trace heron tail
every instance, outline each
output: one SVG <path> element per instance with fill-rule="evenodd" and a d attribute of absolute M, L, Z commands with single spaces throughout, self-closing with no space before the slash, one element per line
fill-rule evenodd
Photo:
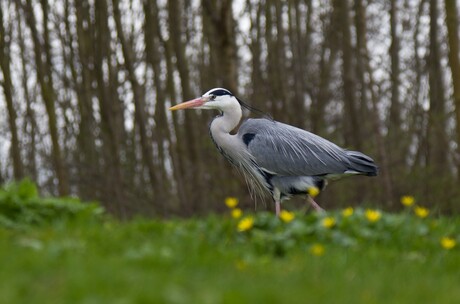
<path fill-rule="evenodd" d="M 377 176 L 379 170 L 373 159 L 366 155 L 360 152 L 356 151 L 346 151 L 347 155 L 348 155 L 348 159 L 350 162 L 350 166 L 349 170 L 351 171 L 355 171 L 356 173 L 365 175 L 370 176 Z"/>

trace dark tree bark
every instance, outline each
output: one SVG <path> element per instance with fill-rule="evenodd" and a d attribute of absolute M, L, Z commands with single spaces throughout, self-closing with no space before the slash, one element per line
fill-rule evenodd
<path fill-rule="evenodd" d="M 460 156 L 460 61 L 459 57 L 460 52 L 459 41 L 459 19 L 457 13 L 458 9 L 456 0 L 445 0 L 446 19 L 446 23 L 448 31 L 449 53 L 449 64 L 452 76 L 453 92 L 453 96 L 455 108 L 456 126 L 458 153 Z M 460 179 L 460 160 L 458 160 L 457 169 L 458 178 Z"/>
<path fill-rule="evenodd" d="M 397 0 L 390 0 L 390 23 L 391 39 L 391 43 L 389 51 L 391 60 L 391 72 L 390 76 L 391 82 L 391 100 L 389 122 L 389 132 L 392 133 L 389 138 L 394 138 L 394 140 L 397 140 L 397 136 L 393 136 L 393 133 L 399 133 L 401 123 L 400 94 L 399 90 L 400 84 L 400 65 L 399 61 L 400 39 L 397 32 L 398 25 L 398 21 L 397 14 L 398 16 Z"/>
<path fill-rule="evenodd" d="M 288 2 L 288 22 L 289 26 L 288 28 L 290 44 L 293 53 L 293 57 L 291 61 L 289 70 L 292 78 L 293 86 L 293 92 L 292 96 L 293 100 L 293 105 L 290 109 L 291 119 L 292 123 L 297 126 L 307 128 L 305 105 L 305 96 L 308 90 L 312 95 L 311 86 L 307 85 L 309 82 L 307 70 L 311 51 L 311 35 L 313 31 L 311 23 L 311 17 L 313 13 L 313 8 L 312 1 L 308 0 L 306 5 L 307 9 L 305 24 L 306 22 L 306 31 L 304 35 L 302 25 L 302 15 L 300 7 L 302 5 L 299 0 L 298 0 Z"/>
<path fill-rule="evenodd" d="M 323 17 L 324 36 L 320 54 L 319 67 L 319 74 L 317 84 L 314 90 L 314 95 L 310 109 L 310 114 L 311 128 L 314 133 L 322 135 L 325 135 L 325 129 L 327 125 L 324 119 L 327 105 L 331 102 L 332 93 L 330 87 L 332 80 L 333 68 L 337 61 L 339 46 L 339 33 L 340 25 L 337 21 L 337 11 L 335 10 L 332 14 Z"/>
<path fill-rule="evenodd" d="M 69 195 L 69 185 L 68 178 L 60 145 L 56 114 L 56 95 L 54 90 L 52 74 L 52 66 L 50 50 L 48 26 L 48 6 L 47 1 L 41 0 L 41 7 L 43 11 L 43 24 L 44 32 L 41 38 L 36 26 L 37 24 L 34 14 L 34 9 L 31 0 L 27 0 L 22 8 L 25 14 L 26 20 L 31 32 L 33 43 L 35 57 L 37 77 L 40 87 L 42 96 L 48 117 L 48 124 L 52 145 L 52 156 L 56 175 L 58 182 L 58 192 L 60 196 Z"/>
<path fill-rule="evenodd" d="M 161 65 L 161 49 L 164 45 L 164 41 L 160 29 L 159 17 L 157 4 L 154 2 L 144 1 L 144 7 L 145 21 L 144 25 L 146 49 L 145 48 L 146 59 L 153 71 L 153 84 L 156 94 L 154 119 L 155 123 L 154 133 L 158 147 L 158 166 L 161 167 L 160 173 L 159 186 L 162 189 L 160 195 L 160 200 L 165 201 L 171 197 L 171 185 L 168 181 L 168 177 L 164 166 L 167 160 L 167 154 L 171 155 L 175 179 L 179 185 L 178 192 L 180 200 L 186 201 L 183 189 L 183 181 L 178 173 L 180 169 L 179 157 L 174 149 L 167 149 L 173 145 L 172 139 L 172 135 L 168 126 L 165 103 L 166 103 L 166 93 L 161 76 L 162 72 Z M 162 203 L 163 214 L 166 214 L 165 209 L 173 207 L 172 201 L 168 204 Z"/>
<path fill-rule="evenodd" d="M 24 158 L 26 166 L 25 167 L 26 175 L 31 177 L 33 180 L 37 181 L 38 177 L 37 152 L 37 142 L 41 142 L 40 137 L 38 141 L 37 140 L 39 135 L 35 112 L 33 108 L 33 101 L 28 86 L 29 72 L 27 68 L 26 48 L 23 36 L 22 18 L 17 18 L 18 34 L 18 44 L 20 49 L 21 67 L 22 70 L 21 85 L 24 92 L 24 97 L 26 105 L 26 109 L 23 128 L 23 136 L 28 138 L 28 142 L 30 143 L 26 149 Z M 19 12 L 20 8 L 16 2 L 16 7 Z"/>
<path fill-rule="evenodd" d="M 70 11 L 70 2 L 66 0 L 65 5 L 65 23 L 67 32 L 69 36 L 69 45 L 74 45 L 74 40 L 77 45 L 76 51 L 71 46 L 69 52 L 69 61 L 68 68 L 71 71 L 72 81 L 74 85 L 78 103 L 78 115 L 80 116 L 79 127 L 77 138 L 80 148 L 77 154 L 77 158 L 79 163 L 78 168 L 80 191 L 83 198 L 90 198 L 98 190 L 94 188 L 93 180 L 99 178 L 100 169 L 95 144 L 95 132 L 96 124 L 94 118 L 92 103 L 92 98 L 95 94 L 91 84 L 94 80 L 92 68 L 94 65 L 94 57 L 92 53 L 92 41 L 91 32 L 94 31 L 94 25 L 90 17 L 91 15 L 89 2 L 85 0 L 75 2 L 76 24 L 76 37 L 71 37 L 72 29 L 69 23 Z M 77 62 L 75 51 L 78 55 L 78 60 Z"/>
<path fill-rule="evenodd" d="M 184 177 L 186 181 L 188 204 L 184 206 L 184 211 L 190 213 L 194 209 L 199 209 L 205 200 L 202 195 L 201 191 L 195 191 L 204 187 L 203 179 L 204 175 L 203 161 L 200 156 L 200 145 L 203 141 L 203 132 L 197 132 L 193 122 L 197 120 L 196 113 L 189 111 L 184 111 L 184 122 L 182 126 L 176 125 L 180 129 L 174 129 L 178 132 L 184 132 L 181 136 L 183 140 L 177 143 L 178 147 L 178 152 L 181 157 L 187 157 L 185 161 Z M 187 100 L 195 97 L 192 92 L 191 86 L 189 66 L 189 61 L 185 54 L 186 46 L 183 40 L 183 33 L 181 19 L 183 13 L 180 0 L 170 0 L 167 5 L 169 24 L 171 53 L 169 54 L 176 58 L 176 67 L 179 74 L 182 93 L 182 99 Z M 173 100 L 177 103 L 179 101 Z"/>
<path fill-rule="evenodd" d="M 425 67 L 422 59 L 419 54 L 419 50 L 421 47 L 420 42 L 418 38 L 420 34 L 420 22 L 424 9 L 428 0 L 421 0 L 418 7 L 414 32 L 413 37 L 414 45 L 413 49 L 414 53 L 414 63 L 415 79 L 413 85 L 414 94 L 413 98 L 415 101 L 415 106 L 411 109 L 412 113 L 410 123 L 410 132 L 419 142 L 417 150 L 414 157 L 414 165 L 409 169 L 413 173 L 421 166 L 426 166 L 427 149 L 426 128 L 426 114 L 422 107 L 420 100 L 422 97 L 422 78 L 425 72 Z"/>
<path fill-rule="evenodd" d="M 0 66 L 3 76 L 3 80 L 1 83 L 8 113 L 8 121 L 11 137 L 11 147 L 10 152 L 13 165 L 13 170 L 14 178 L 17 180 L 21 179 L 24 175 L 23 168 L 23 164 L 21 158 L 21 149 L 20 147 L 18 130 L 16 120 L 17 117 L 13 99 L 14 89 L 11 78 L 10 61 L 10 51 L 11 33 L 10 29 L 5 29 L 2 9 L 0 7 Z"/>
<path fill-rule="evenodd" d="M 281 9 L 279 1 L 267 0 L 265 7 L 265 38 L 267 50 L 267 88 L 269 91 L 268 98 L 270 103 L 271 109 L 270 111 L 275 119 L 289 121 L 288 107 L 287 106 L 289 101 L 286 94 L 286 88 L 285 88 L 287 80 L 286 73 L 286 65 L 284 45 L 284 30 L 277 25 L 278 18 L 281 23 Z"/>
<path fill-rule="evenodd" d="M 121 156 L 124 151 L 123 146 L 123 142 L 125 135 L 122 104 L 115 90 L 118 86 L 117 76 L 112 63 L 113 56 L 111 46 L 110 30 L 108 25 L 109 13 L 106 0 L 99 0 L 94 2 L 95 29 L 93 39 L 94 43 L 92 47 L 94 56 L 94 75 L 97 86 L 96 93 L 99 103 L 101 136 L 103 144 L 102 148 L 103 152 L 104 166 L 104 174 L 102 187 L 105 193 L 104 200 L 109 210 L 121 216 L 127 215 L 126 198 L 126 185 Z"/>
<path fill-rule="evenodd" d="M 366 10 L 362 0 L 355 0 L 355 13 L 357 40 L 357 69 L 361 92 L 361 101 L 366 108 L 367 106 L 367 96 L 369 93 L 371 102 L 370 107 L 371 109 L 369 114 L 365 113 L 364 117 L 370 117 L 371 127 L 372 133 L 370 134 L 374 139 L 378 157 L 377 159 L 380 169 L 380 174 L 382 178 L 382 183 L 384 200 L 388 207 L 391 207 L 396 198 L 394 195 L 393 184 L 389 162 L 387 149 L 382 132 L 382 123 L 379 111 L 379 100 L 372 70 L 370 63 L 367 38 L 368 36 Z M 368 75 L 368 80 L 366 81 L 365 73 Z"/>
<path fill-rule="evenodd" d="M 343 94 L 344 92 L 344 116 L 348 118 L 345 121 L 345 140 L 355 149 L 361 149 L 362 138 L 358 115 L 355 91 L 356 91 L 356 76 L 354 72 L 353 61 L 353 51 L 354 53 L 351 37 L 351 28 L 349 4 L 349 0 L 335 0 L 334 3 L 338 13 L 339 22 L 341 27 L 341 40 L 342 62 Z"/>
<path fill-rule="evenodd" d="M 429 145 L 427 162 L 428 168 L 434 171 L 433 173 L 443 176 L 449 171 L 448 159 L 448 152 L 449 150 L 446 132 L 446 113 L 444 79 L 441 63 L 441 55 L 439 45 L 439 34 L 440 30 L 438 24 L 439 11 L 438 8 L 438 1 L 434 0 L 430 0 L 430 45 L 428 59 L 429 87 L 429 94 L 430 102 L 428 126 L 428 141 Z"/>
<path fill-rule="evenodd" d="M 252 90 L 250 96 L 251 96 L 250 100 L 255 107 L 260 107 L 265 106 L 265 102 L 267 101 L 266 92 L 266 85 L 265 74 L 263 69 L 261 55 L 262 57 L 261 48 L 262 50 L 261 41 L 262 37 L 261 28 L 261 21 L 263 10 L 262 4 L 257 2 L 253 4 L 251 1 L 248 1 L 249 5 L 249 11 L 255 11 L 254 17 L 251 16 L 250 39 L 250 48 L 252 57 L 251 62 L 252 69 L 251 72 L 251 76 Z"/>
<path fill-rule="evenodd" d="M 369 105 L 369 91 L 368 82 L 366 78 L 366 70 L 367 42 L 367 25 L 366 12 L 364 4 L 362 0 L 355 0 L 354 6 L 355 16 L 356 40 L 355 63 L 357 82 L 356 80 L 357 100 L 359 102 L 359 106 L 357 106 L 358 115 L 361 117 L 368 117 L 369 113 L 368 109 Z M 368 127 L 368 122 L 361 121 L 361 129 L 366 130 L 372 130 L 372 128 Z M 365 130 L 361 134 L 366 137 L 370 135 Z"/>
<path fill-rule="evenodd" d="M 117 35 L 121 46 L 124 60 L 124 66 L 128 74 L 128 79 L 132 87 L 134 106 L 135 104 L 135 122 L 138 129 L 140 140 L 143 161 L 146 166 L 154 196 L 156 196 L 164 190 L 159 185 L 158 169 L 155 165 L 153 158 L 152 146 L 151 145 L 152 139 L 149 134 L 148 128 L 148 124 L 144 94 L 141 92 L 142 88 L 137 79 L 135 73 L 135 55 L 123 30 L 123 26 L 121 20 L 121 15 L 118 0 L 113 0 L 113 15 L 117 31 Z M 157 208 L 161 209 L 162 199 L 156 200 L 154 199 Z"/>
<path fill-rule="evenodd" d="M 237 57 L 235 37 L 235 22 L 233 18 L 232 0 L 222 0 L 218 1 L 202 0 L 205 18 L 210 18 L 213 29 L 213 41 L 216 41 L 215 46 L 213 51 L 216 52 L 219 62 L 219 67 L 221 70 L 218 76 L 221 78 L 222 86 L 228 89 L 234 94 L 238 94 L 237 63 Z"/>

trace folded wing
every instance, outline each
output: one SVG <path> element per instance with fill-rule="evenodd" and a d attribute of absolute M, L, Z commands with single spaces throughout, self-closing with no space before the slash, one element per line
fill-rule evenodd
<path fill-rule="evenodd" d="M 265 119 L 249 119 L 241 125 L 238 134 L 246 145 L 254 160 L 259 166 L 270 172 L 278 175 L 291 176 L 307 176 L 351 174 L 356 174 L 377 175 L 377 169 L 373 160 L 369 157 L 359 152 L 345 150 L 331 142 L 321 137 L 307 131 L 288 125 L 278 122 Z"/>

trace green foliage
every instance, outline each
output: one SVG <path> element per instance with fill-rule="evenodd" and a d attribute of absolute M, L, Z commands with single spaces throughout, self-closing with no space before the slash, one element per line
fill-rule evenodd
<path fill-rule="evenodd" d="M 0 274 L 0 303 L 32 303 L 40 299 L 41 303 L 309 303 L 454 303 L 460 302 L 460 291 L 457 286 L 460 257 L 458 245 L 460 217 L 417 216 L 414 204 L 398 214 L 362 209 L 305 214 L 284 212 L 280 219 L 271 213 L 242 214 L 233 212 L 227 215 L 213 215 L 203 218 L 158 220 L 152 219 L 138 219 L 122 222 L 108 218 L 92 221 L 102 211 L 96 206 L 84 210 L 87 205 L 74 200 L 66 200 L 40 199 L 31 183 L 25 182 L 1 189 L 2 215 L 12 223 L 24 225 L 34 229 L 10 229 L 0 224 L 0 260 L 4 262 Z M 10 200 L 17 200 L 21 208 L 15 206 Z M 57 220 L 65 225 L 53 225 Z M 443 243 L 445 237 L 450 241 Z"/>
<path fill-rule="evenodd" d="M 335 246 L 359 249 L 363 247 L 372 245 L 381 246 L 387 246 L 405 251 L 417 250 L 438 252 L 449 249 L 442 248 L 441 243 L 442 238 L 449 238 L 455 243 L 460 242 L 459 221 L 446 218 L 419 218 L 408 210 L 399 214 L 393 213 L 386 213 L 376 210 L 357 209 L 345 216 L 343 211 L 324 213 L 312 213 L 305 215 L 297 215 L 292 221 L 284 222 L 269 213 L 258 213 L 253 216 L 254 222 L 253 227 L 242 233 L 237 231 L 237 225 L 235 221 L 232 236 L 235 243 L 243 243 L 250 244 L 253 251 L 258 254 L 270 254 L 276 256 L 283 256 L 299 249 L 307 251 L 314 244 L 323 244 L 327 253 L 327 246 Z M 375 212 L 379 217 L 373 218 Z"/>
<path fill-rule="evenodd" d="M 69 197 L 61 198 L 43 198 L 38 195 L 38 190 L 34 183 L 27 179 L 17 183 L 12 183 L 0 188 L 0 226 L 11 228 L 20 229 L 38 225 L 51 224 L 68 221 L 74 219 L 88 219 L 100 216 L 103 212 L 103 209 L 95 203 L 82 203 L 79 199 Z"/>

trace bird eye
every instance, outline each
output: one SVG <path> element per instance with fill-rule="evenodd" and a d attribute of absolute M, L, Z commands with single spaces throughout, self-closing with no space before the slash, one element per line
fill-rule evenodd
<path fill-rule="evenodd" d="M 210 98 L 211 101 L 214 101 L 216 99 L 216 95 L 211 95 Z"/>

